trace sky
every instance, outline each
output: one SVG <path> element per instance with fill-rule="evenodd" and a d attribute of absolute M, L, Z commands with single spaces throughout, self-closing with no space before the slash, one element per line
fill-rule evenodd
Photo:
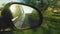
<path fill-rule="evenodd" d="M 4 2 L 6 2 L 7 3 L 12 1 L 17 2 L 23 2 L 23 0 L 0 0 L 0 4 Z"/>

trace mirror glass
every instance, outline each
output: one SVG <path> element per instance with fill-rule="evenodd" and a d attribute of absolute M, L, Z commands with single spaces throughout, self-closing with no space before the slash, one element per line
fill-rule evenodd
<path fill-rule="evenodd" d="M 14 24 L 17 29 L 26 29 L 34 27 L 38 25 L 39 24 L 39 20 L 40 20 L 39 14 L 37 10 L 31 7 L 24 5 L 16 4 L 12 4 L 9 8 L 10 12 L 11 11 L 13 18 L 12 20 Z"/>

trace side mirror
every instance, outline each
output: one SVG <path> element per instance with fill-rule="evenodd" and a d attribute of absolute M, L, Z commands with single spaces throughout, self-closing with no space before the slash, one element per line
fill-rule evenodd
<path fill-rule="evenodd" d="M 33 6 L 21 3 L 13 2 L 7 4 L 6 5 L 3 10 L 1 14 L 3 16 L 5 23 L 6 24 L 10 24 L 10 26 L 13 25 L 15 25 L 12 27 L 15 27 L 20 30 L 30 29 L 39 27 L 42 23 L 43 19 L 43 17 L 41 11 Z M 8 25 L 7 26 L 9 27 Z"/>

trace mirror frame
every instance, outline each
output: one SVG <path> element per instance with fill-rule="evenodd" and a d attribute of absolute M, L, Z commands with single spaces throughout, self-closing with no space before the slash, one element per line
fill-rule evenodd
<path fill-rule="evenodd" d="M 6 11 L 10 11 L 9 10 L 8 8 L 13 4 L 19 4 L 23 5 L 28 6 L 37 10 L 39 14 L 40 19 L 39 20 L 39 24 L 37 26 L 30 28 L 27 29 L 33 29 L 38 27 L 42 24 L 43 20 L 43 16 L 41 10 L 40 10 L 37 8 L 31 5 L 26 4 L 17 2 L 10 2 L 8 3 L 4 6 L 4 8 L 2 12 Z M 26 30 L 25 28 L 24 30 Z"/>

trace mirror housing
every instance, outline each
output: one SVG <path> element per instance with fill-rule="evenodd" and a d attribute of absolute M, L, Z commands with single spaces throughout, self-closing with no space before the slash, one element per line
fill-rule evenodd
<path fill-rule="evenodd" d="M 26 28 L 24 29 L 23 27 L 23 30 L 36 28 L 40 26 L 42 24 L 43 18 L 42 14 L 40 10 L 33 6 L 21 3 L 15 2 L 11 2 L 7 4 L 6 5 L 3 10 L 1 14 L 2 15 L 5 22 L 5 26 L 7 24 L 9 23 L 10 25 L 9 26 L 7 25 L 8 27 L 12 25 L 12 28 L 16 27 L 12 21 L 11 19 L 13 19 L 13 17 L 11 11 L 8 9 L 11 5 L 16 4 L 22 5 L 30 7 L 34 9 L 38 12 L 39 17 L 39 21 L 38 25 L 34 26 L 35 27 Z M 18 29 L 18 28 L 17 27 L 17 29 Z"/>

